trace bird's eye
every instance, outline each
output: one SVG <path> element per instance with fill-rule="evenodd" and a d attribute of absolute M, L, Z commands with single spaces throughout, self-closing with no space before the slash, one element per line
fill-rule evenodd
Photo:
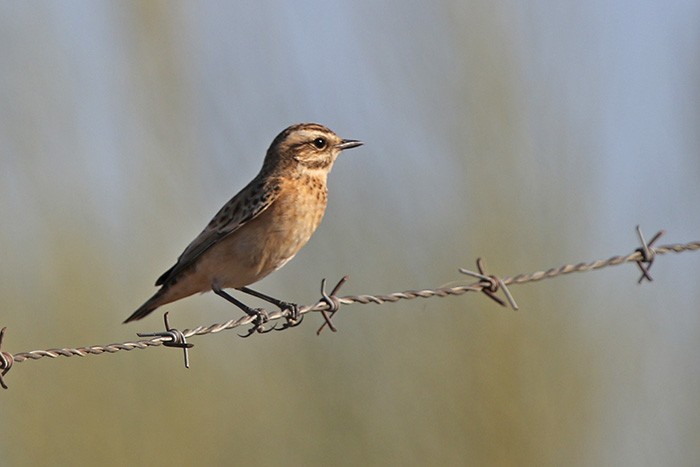
<path fill-rule="evenodd" d="M 326 147 L 327 143 L 326 139 L 321 137 L 314 139 L 312 144 L 318 149 L 323 149 Z"/>

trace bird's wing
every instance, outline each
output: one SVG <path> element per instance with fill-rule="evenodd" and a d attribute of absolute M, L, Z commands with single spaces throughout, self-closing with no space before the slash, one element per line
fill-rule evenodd
<path fill-rule="evenodd" d="M 175 277 L 197 260 L 200 256 L 217 242 L 236 231 L 245 224 L 259 215 L 264 211 L 274 202 L 278 195 L 279 185 L 277 180 L 260 181 L 255 179 L 222 207 L 206 227 L 188 246 L 178 258 L 177 263 L 158 278 L 155 285 L 159 286 L 167 283 L 170 279 Z"/>

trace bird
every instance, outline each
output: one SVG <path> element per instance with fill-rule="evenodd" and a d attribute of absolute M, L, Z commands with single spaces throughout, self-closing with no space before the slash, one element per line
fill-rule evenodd
<path fill-rule="evenodd" d="M 242 309 L 247 314 L 260 318 L 264 310 L 250 308 L 223 289 L 235 289 L 292 311 L 292 317 L 296 312 L 296 305 L 263 294 L 247 287 L 284 266 L 306 244 L 321 222 L 327 206 L 327 177 L 338 155 L 344 150 L 361 146 L 363 141 L 341 138 L 325 126 L 315 123 L 301 123 L 290 126 L 277 135 L 267 150 L 261 170 L 252 181 L 222 207 L 199 235 L 187 246 L 174 265 L 158 278 L 155 285 L 160 287 L 155 294 L 128 317 L 124 323 L 142 319 L 161 306 L 195 294 L 211 291 Z"/>

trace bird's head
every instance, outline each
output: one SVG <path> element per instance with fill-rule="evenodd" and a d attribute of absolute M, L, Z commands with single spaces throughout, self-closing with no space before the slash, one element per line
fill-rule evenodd
<path fill-rule="evenodd" d="M 341 138 L 328 128 L 319 124 L 311 123 L 303 123 L 290 126 L 283 131 L 275 138 L 267 152 L 264 165 L 268 170 L 283 170 L 287 171 L 291 169 L 297 172 L 318 172 L 328 173 L 331 169 L 334 162 L 341 151 L 363 145 L 361 141 L 345 139 Z"/>

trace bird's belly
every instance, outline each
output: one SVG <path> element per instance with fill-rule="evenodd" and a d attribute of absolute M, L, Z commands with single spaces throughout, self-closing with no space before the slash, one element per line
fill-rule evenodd
<path fill-rule="evenodd" d="M 297 197 L 287 200 L 280 200 L 258 216 L 224 239 L 205 253 L 197 271 L 215 280 L 224 288 L 237 288 L 252 284 L 285 265 L 308 241 L 320 223 L 325 209 L 325 199 L 319 200 L 313 198 L 314 205 L 309 206 L 310 199 L 301 201 Z"/>

